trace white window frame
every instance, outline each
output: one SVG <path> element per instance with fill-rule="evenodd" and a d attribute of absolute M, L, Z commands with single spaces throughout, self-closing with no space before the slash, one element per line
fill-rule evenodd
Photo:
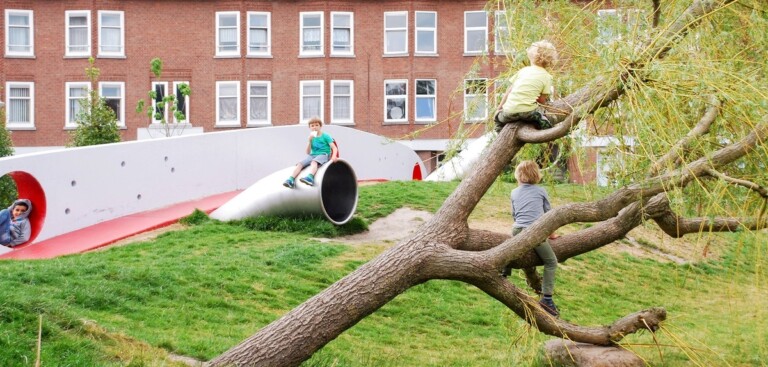
<path fill-rule="evenodd" d="M 324 56 L 324 12 L 320 11 L 316 11 L 314 12 L 300 12 L 300 28 L 299 32 L 300 40 L 300 56 Z M 319 50 L 305 50 L 304 40 L 305 18 L 309 16 L 319 16 L 320 20 L 319 31 L 320 29 L 320 45 Z"/>
<path fill-rule="evenodd" d="M 330 92 L 331 92 L 330 104 L 331 110 L 330 122 L 334 124 L 354 124 L 354 106 L 355 102 L 354 93 L 354 80 L 331 80 Z M 348 119 L 335 119 L 334 116 L 335 109 L 334 108 L 334 101 L 337 96 L 349 96 L 349 109 L 350 113 Z M 340 84 L 348 84 L 350 89 L 350 90 L 348 95 L 336 95 L 334 87 Z"/>
<path fill-rule="evenodd" d="M 510 51 L 510 53 L 514 50 L 506 50 L 502 41 L 506 36 L 509 32 L 509 27 L 505 11 L 501 10 L 494 11 L 494 53 L 497 55 L 503 55 Z M 502 20 L 503 18 L 504 26 L 501 26 Z"/>
<path fill-rule="evenodd" d="M 215 127 L 240 127 L 240 117 L 241 113 L 240 98 L 240 81 L 216 81 L 216 122 Z M 236 98 L 236 118 L 233 120 L 220 120 L 220 100 L 222 97 L 220 94 L 220 85 L 232 84 L 235 85 L 237 91 L 234 97 Z M 228 97 L 233 97 L 231 96 L 225 96 Z"/>
<path fill-rule="evenodd" d="M 403 123 L 408 121 L 408 79 L 391 79 L 384 81 L 384 123 Z M 388 99 L 404 99 L 405 101 L 403 115 L 403 117 L 399 119 L 392 119 L 388 118 Z M 391 83 L 405 83 L 405 95 L 391 95 L 387 94 L 387 84 Z"/>
<path fill-rule="evenodd" d="M 480 54 L 484 53 L 488 51 L 488 17 L 487 12 L 483 10 L 484 11 L 464 11 L 464 54 Z M 468 33 L 471 31 L 483 31 L 484 41 L 482 50 L 469 50 L 468 37 Z M 480 13 L 485 14 L 485 22 L 484 26 L 480 27 L 469 27 L 467 24 L 469 14 Z"/>
<path fill-rule="evenodd" d="M 433 11 L 416 11 L 414 16 L 415 20 L 414 26 L 415 28 L 414 42 L 414 46 L 415 54 L 429 55 L 433 55 L 437 54 L 437 40 L 438 36 L 437 32 L 438 18 L 437 12 Z M 432 44 L 433 51 L 420 51 L 418 45 L 418 37 L 420 32 L 431 32 L 434 34 L 433 39 L 433 46 Z M 435 27 L 418 27 L 418 20 L 420 14 L 433 14 L 435 21 Z"/>
<path fill-rule="evenodd" d="M 185 117 L 185 120 L 179 121 L 175 121 L 176 117 L 174 115 L 172 118 L 175 123 L 184 124 L 189 124 L 190 116 L 190 96 L 184 96 L 185 100 L 185 109 L 184 113 Z M 177 89 L 180 84 L 187 84 L 189 87 L 190 85 L 189 81 L 173 81 L 173 86 L 172 93 L 176 94 Z M 175 99 L 174 103 L 178 103 L 179 95 L 175 95 Z"/>
<path fill-rule="evenodd" d="M 75 11 L 65 11 L 65 56 L 70 57 L 87 57 L 91 56 L 91 12 L 88 10 L 79 10 Z M 85 25 L 87 37 L 87 49 L 84 51 L 70 51 L 71 44 L 70 35 L 70 18 L 77 16 L 84 16 L 86 17 L 86 25 Z"/>
<path fill-rule="evenodd" d="M 414 99 L 415 97 L 414 106 L 414 117 L 415 121 L 420 122 L 433 122 L 437 121 L 437 79 L 414 79 Z M 419 118 L 418 107 L 419 106 L 418 101 L 421 99 L 430 99 L 434 100 L 433 116 L 426 118 Z M 431 81 L 434 86 L 434 94 L 429 95 L 425 94 L 418 94 L 418 83 L 421 81 Z"/>
<path fill-rule="evenodd" d="M 156 92 L 156 85 L 163 85 L 166 96 L 169 92 L 169 83 L 166 81 L 155 81 L 151 83 L 151 90 Z M 155 119 L 154 115 L 156 110 L 156 105 L 157 103 L 156 98 L 153 98 L 151 102 L 152 112 L 152 124 L 161 124 L 161 120 Z M 165 105 L 163 111 L 164 120 L 169 123 L 168 109 Z"/>
<path fill-rule="evenodd" d="M 384 12 L 384 42 L 383 46 L 385 55 L 408 55 L 409 50 L 408 47 L 408 11 L 395 11 L 393 12 Z M 404 50 L 400 51 L 393 51 L 388 49 L 388 45 L 389 35 L 390 32 L 405 32 L 405 37 L 403 46 Z M 387 28 L 387 16 L 405 16 L 405 27 L 395 27 Z"/>
<path fill-rule="evenodd" d="M 5 9 L 5 57 L 34 57 L 34 40 L 35 36 L 34 31 L 34 15 L 32 10 Z M 29 51 L 10 51 L 10 25 L 9 20 L 11 14 L 16 15 L 26 15 L 29 19 Z"/>
<path fill-rule="evenodd" d="M 34 117 L 35 109 L 35 101 L 34 82 L 16 82 L 10 81 L 6 82 L 5 89 L 6 98 L 5 102 L 6 114 L 6 127 L 10 130 L 16 129 L 23 130 L 30 129 L 30 130 L 35 128 L 35 121 Z M 11 88 L 16 88 L 18 87 L 23 87 L 28 88 L 30 92 L 29 102 L 29 123 L 11 123 L 10 120 L 11 113 L 8 109 L 12 106 L 10 92 Z"/>
<path fill-rule="evenodd" d="M 350 56 L 354 55 L 354 12 L 330 12 L 331 22 L 331 37 L 330 54 L 337 56 Z M 335 47 L 334 31 L 338 26 L 335 23 L 335 15 L 345 15 L 349 16 L 349 37 L 350 35 L 349 49 L 348 51 L 336 50 Z M 338 27 L 345 29 L 348 27 Z"/>
<path fill-rule="evenodd" d="M 215 46 L 215 55 L 218 57 L 240 57 L 240 11 L 225 11 L 223 12 L 216 12 L 215 15 L 216 19 Z M 233 51 L 225 51 L 221 50 L 220 39 L 220 35 L 222 26 L 220 25 L 221 21 L 221 17 L 226 16 L 231 16 L 234 15 L 236 19 L 234 28 L 236 32 L 236 49 Z"/>
<path fill-rule="evenodd" d="M 90 98 L 91 84 L 88 82 L 65 82 L 65 122 L 64 127 L 69 129 L 70 128 L 76 128 L 77 124 L 74 120 L 77 116 L 72 116 L 70 112 L 70 104 L 73 99 L 70 95 L 70 90 L 74 88 L 81 88 L 85 89 L 86 94 L 81 98 L 76 98 L 76 100 L 85 99 Z"/>
<path fill-rule="evenodd" d="M 113 11 L 100 10 L 98 13 L 98 57 L 125 57 L 125 47 L 126 43 L 125 36 L 125 19 L 123 11 Z M 120 32 L 121 42 L 119 46 L 121 51 L 102 51 L 103 43 L 103 37 L 102 32 L 103 28 L 102 21 L 102 15 L 119 15 L 120 21 Z"/>
<path fill-rule="evenodd" d="M 248 101 L 247 102 L 248 107 L 247 110 L 248 117 L 247 126 L 265 126 L 272 125 L 271 120 L 271 104 L 272 100 L 271 85 L 271 81 L 255 81 L 248 81 L 247 84 L 248 91 L 247 94 Z M 267 101 L 266 116 L 266 120 L 251 120 L 251 105 L 250 100 L 254 97 L 251 93 L 251 87 L 255 85 L 262 85 L 266 86 L 267 90 L 266 97 Z M 263 96 L 255 96 L 258 97 L 265 97 Z"/>
<path fill-rule="evenodd" d="M 247 48 L 246 48 L 248 56 L 259 56 L 263 57 L 267 56 L 271 56 L 271 48 L 272 44 L 271 39 L 271 12 L 260 12 L 248 11 L 247 14 Z M 251 28 L 255 27 L 251 23 L 251 16 L 266 16 L 266 28 L 267 34 L 266 51 L 251 51 Z M 257 28 L 263 28 L 262 26 Z"/>
<path fill-rule="evenodd" d="M 318 117 L 324 121 L 324 92 L 325 92 L 323 80 L 301 80 L 300 83 L 300 92 L 299 115 L 299 120 L 301 124 L 306 124 L 311 118 L 316 116 L 303 116 L 304 98 L 309 96 L 304 96 L 304 86 L 308 84 L 318 84 L 320 87 L 320 95 L 319 93 L 320 101 L 320 115 L 316 117 Z"/>
<path fill-rule="evenodd" d="M 103 93 L 105 86 L 115 86 L 119 87 L 120 91 L 120 111 L 118 111 L 117 121 L 116 122 L 119 127 L 125 127 L 125 104 L 126 100 L 125 91 L 125 82 L 108 81 L 99 82 L 99 97 L 106 99 Z"/>
<path fill-rule="evenodd" d="M 463 97 L 464 107 L 464 117 L 465 121 L 469 122 L 482 121 L 486 119 L 488 114 L 488 78 L 472 78 L 470 79 L 464 79 Z M 478 98 L 479 94 L 467 94 L 468 84 L 471 81 L 483 81 L 485 84 L 485 93 L 483 94 L 485 102 L 485 106 L 481 109 L 482 113 L 482 116 L 469 116 L 470 108 L 472 106 L 467 104 L 468 97 L 474 100 Z"/>

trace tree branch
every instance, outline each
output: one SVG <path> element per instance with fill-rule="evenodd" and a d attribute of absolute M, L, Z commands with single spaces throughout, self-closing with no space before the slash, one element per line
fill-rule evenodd
<path fill-rule="evenodd" d="M 729 176 L 714 169 L 710 169 L 706 171 L 710 176 L 718 178 L 735 185 L 744 187 L 751 190 L 756 192 L 762 197 L 768 199 L 768 189 L 750 181 L 734 178 Z"/>

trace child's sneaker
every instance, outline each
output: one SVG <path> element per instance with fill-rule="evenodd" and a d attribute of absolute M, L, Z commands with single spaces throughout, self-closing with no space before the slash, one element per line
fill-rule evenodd
<path fill-rule="evenodd" d="M 556 306 L 552 299 L 552 298 L 547 297 L 543 297 L 539 302 L 539 304 L 542 308 L 543 309 L 550 314 L 555 317 L 559 317 L 559 311 Z"/>
<path fill-rule="evenodd" d="M 300 179 L 300 181 L 310 186 L 314 186 L 314 182 L 313 175 L 308 175 Z"/>
<path fill-rule="evenodd" d="M 283 186 L 287 187 L 288 188 L 294 188 L 295 186 L 295 182 L 293 177 L 290 177 L 290 178 L 285 181 L 284 180 Z"/>

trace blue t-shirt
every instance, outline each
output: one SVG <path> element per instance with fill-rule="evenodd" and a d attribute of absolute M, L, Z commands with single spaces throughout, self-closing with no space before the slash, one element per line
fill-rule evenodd
<path fill-rule="evenodd" d="M 310 155 L 315 156 L 323 154 L 327 154 L 330 155 L 332 150 L 330 145 L 333 141 L 333 138 L 328 134 L 323 132 L 320 136 L 312 138 Z"/>

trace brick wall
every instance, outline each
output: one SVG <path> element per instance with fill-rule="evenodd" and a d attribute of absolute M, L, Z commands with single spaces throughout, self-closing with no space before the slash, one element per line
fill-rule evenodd
<path fill-rule="evenodd" d="M 215 131 L 216 109 L 216 81 L 240 81 L 240 126 L 245 127 L 247 119 L 247 80 L 270 80 L 272 87 L 272 123 L 277 126 L 295 124 L 299 121 L 299 81 L 304 80 L 324 80 L 324 121 L 330 118 L 330 80 L 341 79 L 354 80 L 354 128 L 399 139 L 426 126 L 414 122 L 414 79 L 437 79 L 437 120 L 447 122 L 418 134 L 419 139 L 448 138 L 459 128 L 459 119 L 454 116 L 463 110 L 463 97 L 460 90 L 465 74 L 479 58 L 463 54 L 464 11 L 483 10 L 486 1 L 409 1 L 387 2 L 365 1 L 154 1 L 53 1 L 0 1 L 2 9 L 25 9 L 34 11 L 34 58 L 3 57 L 0 61 L 0 81 L 35 82 L 35 131 L 13 131 L 12 138 L 16 146 L 47 146 L 64 145 L 68 138 L 65 128 L 65 83 L 85 81 L 84 68 L 88 66 L 87 58 L 65 58 L 65 10 L 91 10 L 91 54 L 97 57 L 98 37 L 98 10 L 123 11 L 125 28 L 125 58 L 96 57 L 96 65 L 101 71 L 100 81 L 125 81 L 125 100 L 126 129 L 122 131 L 124 141 L 136 139 L 137 129 L 146 127 L 149 122 L 146 116 L 134 113 L 137 100 L 144 98 L 153 81 L 190 81 L 192 92 L 190 99 L 190 123 L 207 131 Z M 240 58 L 215 58 L 216 11 L 240 11 Z M 312 58 L 299 57 L 299 14 L 303 11 L 323 11 L 325 56 Z M 271 12 L 272 58 L 246 57 L 247 11 Z M 330 52 L 330 14 L 333 10 L 354 12 L 354 57 L 331 57 Z M 403 57 L 384 57 L 384 15 L 385 11 L 408 11 L 408 55 Z M 408 122 L 403 124 L 384 124 L 384 79 L 408 79 Z M 437 11 L 437 57 L 414 56 L 414 11 Z M 480 69 L 479 76 L 491 78 L 503 70 L 503 57 L 493 58 Z M 156 80 L 149 70 L 150 59 L 160 57 L 164 62 L 164 75 Z M 492 18 L 489 14 L 489 45 L 493 45 Z M 0 30 L 5 33 L 4 16 Z M 5 34 L 0 39 L 5 50 Z M 5 101 L 5 90 L 0 93 Z"/>

